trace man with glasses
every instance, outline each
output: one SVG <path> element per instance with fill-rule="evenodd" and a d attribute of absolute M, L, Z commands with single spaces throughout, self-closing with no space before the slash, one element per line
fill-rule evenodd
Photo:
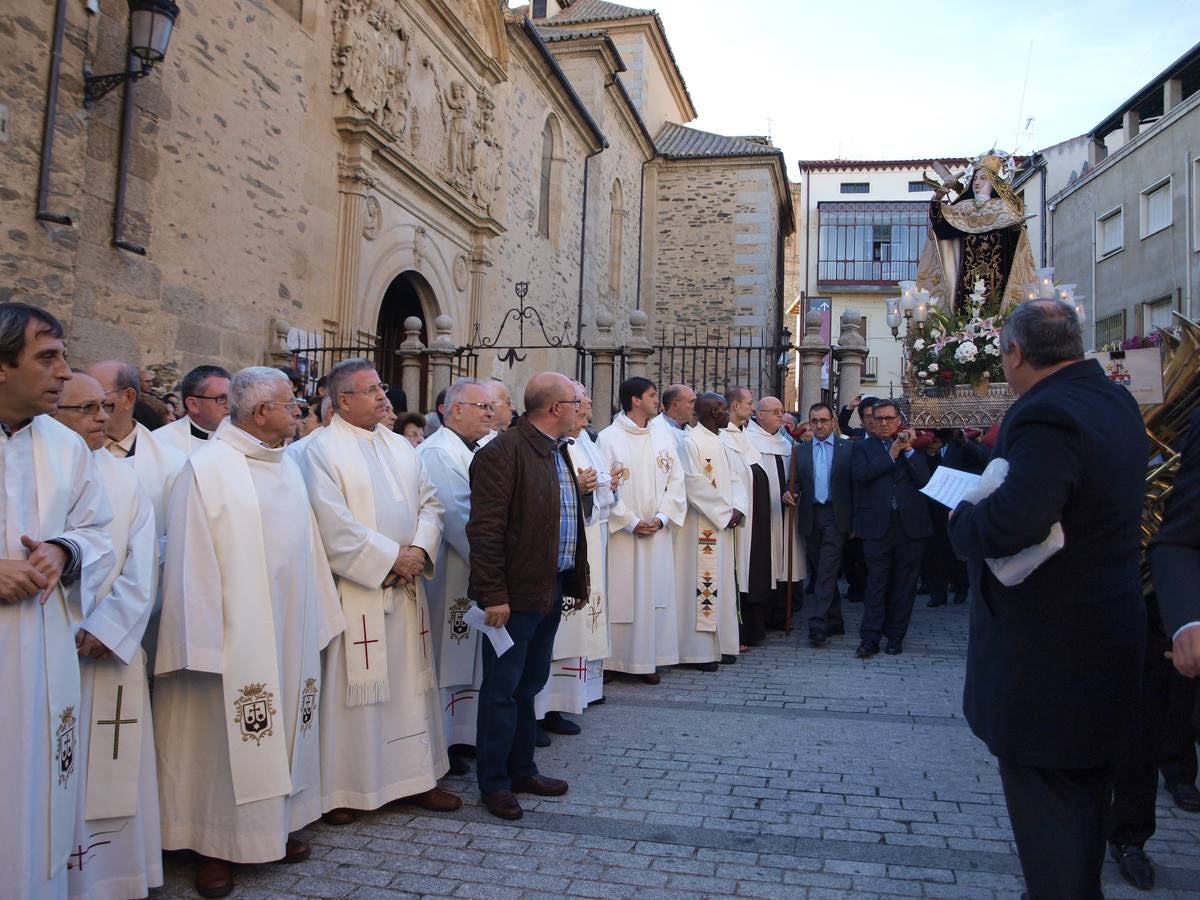
<path fill-rule="evenodd" d="M 336 409 L 331 423 L 313 434 L 299 459 L 338 589 L 346 621 L 346 633 L 334 639 L 325 655 L 322 742 L 322 793 L 326 822 L 347 825 L 363 810 L 373 810 L 395 800 L 406 799 L 432 811 L 450 811 L 461 806 L 460 798 L 436 786 L 449 767 L 442 725 L 442 706 L 434 668 L 436 656 L 422 575 L 431 580 L 442 541 L 442 506 L 424 467 L 409 441 L 381 425 L 388 408 L 387 387 L 369 360 L 354 358 L 340 362 L 329 372 L 328 391 Z"/>
<path fill-rule="evenodd" d="M 154 688 L 154 723 L 159 771 L 163 847 L 170 850 L 191 849 L 200 856 L 194 883 L 202 897 L 226 896 L 234 887 L 234 864 L 303 861 L 311 852 L 307 841 L 291 835 L 320 817 L 321 727 L 328 690 L 321 669 L 321 649 L 345 626 L 299 471 L 284 449 L 299 413 L 288 378 L 275 368 L 251 367 L 237 372 L 229 386 L 230 418 L 191 456 L 177 480 L 168 503 L 168 542 Z"/>
<path fill-rule="evenodd" d="M 478 693 L 482 676 L 478 632 L 465 624 L 463 616 L 469 605 L 467 597 L 470 549 L 465 530 L 471 512 L 470 467 L 481 438 L 492 429 L 493 405 L 485 385 L 467 377 L 453 383 L 444 394 L 442 426 L 416 448 L 444 512 L 439 564 L 426 586 L 431 618 L 431 635 L 442 705 L 445 735 L 449 748 L 451 774 L 465 774 L 469 769 L 464 757 L 475 744 Z"/>
<path fill-rule="evenodd" d="M 793 445 L 783 427 L 783 404 L 777 397 L 764 396 L 755 404 L 755 417 L 746 426 L 745 434 L 760 456 L 760 464 L 767 477 L 770 502 L 770 543 L 772 595 L 767 608 L 769 624 L 781 630 L 785 625 L 786 614 L 784 609 L 788 582 L 792 583 L 794 599 L 802 596 L 807 567 L 804 544 L 797 529 L 788 527 L 787 505 L 784 499 L 787 490 Z"/>
<path fill-rule="evenodd" d="M 513 409 L 510 392 L 507 386 L 498 378 L 492 377 L 481 383 L 487 388 L 493 408 L 492 430 L 479 441 L 481 447 L 493 440 L 496 436 L 509 428 L 513 421 Z"/>
<path fill-rule="evenodd" d="M 94 458 L 113 516 L 105 531 L 111 541 L 116 559 L 92 597 L 83 598 L 73 586 L 68 613 L 75 636 L 81 671 L 81 705 L 76 727 L 77 767 L 84 775 L 76 814 L 75 847 L 91 845 L 91 834 L 105 833 L 105 843 L 96 845 L 85 866 L 69 866 L 69 894 L 81 897 L 141 896 L 163 883 L 159 808 L 153 732 L 145 655 L 140 646 L 154 600 L 158 550 L 154 510 L 130 467 L 103 449 L 107 423 L 116 405 L 97 380 L 77 370 L 66 384 L 54 417 L 84 439 Z M 123 719 L 115 754 L 110 728 L 97 721 Z"/>
<path fill-rule="evenodd" d="M 796 529 L 805 538 L 814 567 L 814 607 L 809 618 L 809 641 L 814 648 L 827 646 L 829 637 L 845 634 L 837 581 L 853 511 L 851 468 L 852 443 L 836 434 L 832 409 L 826 403 L 816 403 L 809 409 L 809 429 L 813 438 L 807 442 L 796 442 L 792 462 L 789 498 L 796 506 Z"/>
<path fill-rule="evenodd" d="M 901 430 L 902 418 L 895 400 L 880 400 L 872 410 L 873 435 L 852 445 L 851 470 L 854 486 L 854 530 L 862 539 L 867 568 L 866 604 L 860 628 L 861 641 L 855 655 L 864 660 L 878 653 L 881 635 L 888 638 L 886 653 L 896 656 L 903 651 L 903 643 L 911 618 L 913 602 L 925 541 L 933 534 L 926 498 L 918 492 L 930 479 L 927 461 L 912 448 L 912 432 Z"/>
<path fill-rule="evenodd" d="M 484 806 L 496 817 L 512 820 L 524 815 L 515 793 L 557 797 L 568 792 L 567 782 L 540 774 L 534 760 L 536 724 L 533 700 L 549 676 L 555 637 L 566 597 L 588 598 L 587 544 L 582 496 L 596 487 L 596 476 L 578 481 L 564 440 L 575 424 L 578 404 L 573 382 L 559 373 L 541 372 L 529 380 L 524 397 L 526 412 L 514 427 L 503 432 L 476 455 L 471 468 L 471 516 L 466 529 L 470 548 L 470 596 L 484 611 L 486 624 L 506 627 L 514 645 L 499 657 L 485 640 L 477 728 L 477 778 Z"/>
<path fill-rule="evenodd" d="M 154 431 L 155 438 L 169 444 L 188 457 L 208 440 L 227 416 L 229 411 L 228 397 L 230 377 L 226 370 L 217 366 L 204 365 L 196 367 L 185 375 L 179 386 L 179 391 L 186 413 L 183 417 Z"/>

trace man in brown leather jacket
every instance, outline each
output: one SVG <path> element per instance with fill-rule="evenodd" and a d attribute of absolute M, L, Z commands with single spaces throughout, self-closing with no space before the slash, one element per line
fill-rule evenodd
<path fill-rule="evenodd" d="M 525 415 L 476 454 L 471 466 L 471 516 L 466 529 L 470 547 L 469 595 L 485 612 L 486 624 L 506 627 L 515 645 L 498 657 L 488 641 L 484 641 L 477 735 L 477 774 L 482 800 L 491 813 L 504 819 L 520 819 L 522 812 L 514 791 L 556 797 L 568 791 L 567 782 L 540 775 L 533 760 L 536 728 L 533 700 L 548 678 L 555 634 L 560 620 L 564 596 L 588 597 L 588 573 L 583 512 L 598 479 L 592 470 L 576 475 L 568 456 L 565 438 L 574 423 L 577 399 L 573 382 L 561 374 L 543 371 L 531 379 L 525 391 Z"/>

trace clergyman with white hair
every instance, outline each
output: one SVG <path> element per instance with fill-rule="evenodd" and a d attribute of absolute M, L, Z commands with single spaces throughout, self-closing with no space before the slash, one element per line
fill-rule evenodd
<path fill-rule="evenodd" d="M 309 856 L 309 842 L 289 837 L 321 815 L 320 696 L 325 689 L 321 671 L 321 651 L 344 626 L 335 588 L 299 469 L 283 449 L 299 413 L 288 378 L 275 368 L 251 367 L 236 373 L 229 385 L 229 417 L 191 457 L 176 481 L 168 505 L 168 539 L 154 697 L 164 849 L 192 849 L 200 856 L 195 885 L 202 896 L 222 896 L 233 889 L 233 863 L 298 862 Z"/>

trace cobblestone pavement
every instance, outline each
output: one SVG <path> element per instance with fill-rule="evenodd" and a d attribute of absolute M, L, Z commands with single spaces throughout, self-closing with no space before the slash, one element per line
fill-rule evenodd
<path fill-rule="evenodd" d="M 522 794 L 525 818 L 505 824 L 482 809 L 471 778 L 447 779 L 446 786 L 464 796 L 463 810 L 447 816 L 395 804 L 342 828 L 312 827 L 313 857 L 303 864 L 239 867 L 237 898 L 313 897 L 369 900 L 415 896 L 510 898 L 590 897 L 659 900 L 711 897 L 819 898 L 870 897 L 1016 898 L 1023 886 L 994 761 L 962 721 L 960 701 L 966 639 L 966 607 L 926 608 L 921 597 L 903 656 L 858 661 L 852 656 L 861 604 L 847 606 L 849 634 L 822 651 L 809 648 L 803 626 L 711 674 L 685 669 L 667 670 L 657 688 L 621 679 L 606 688 L 607 702 L 581 716 L 582 736 L 557 738 L 538 757 L 539 768 L 572 784 L 566 797 L 538 800 Z M 1146 848 L 1158 867 L 1157 898 L 1200 898 L 1200 816 L 1178 811 L 1160 790 L 1157 834 Z M 154 898 L 191 897 L 191 861 L 183 854 L 169 855 L 166 886 Z M 1111 898 L 1145 896 L 1123 883 L 1112 862 L 1105 863 L 1105 892 Z"/>

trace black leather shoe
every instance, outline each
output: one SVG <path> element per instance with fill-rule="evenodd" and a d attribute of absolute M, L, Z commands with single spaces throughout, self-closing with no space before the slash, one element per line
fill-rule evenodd
<path fill-rule="evenodd" d="M 720 664 L 724 665 L 735 664 L 737 661 L 737 656 L 732 654 L 723 654 L 720 660 Z"/>
<path fill-rule="evenodd" d="M 1181 783 L 1174 785 L 1168 785 L 1167 790 L 1172 796 L 1176 806 L 1188 812 L 1200 812 L 1200 792 L 1193 784 Z"/>
<path fill-rule="evenodd" d="M 481 793 L 481 800 L 489 812 L 493 815 L 503 819 L 510 820 L 521 819 L 523 811 L 513 793 L 507 790 Z"/>
<path fill-rule="evenodd" d="M 934 608 L 948 605 L 947 604 L 947 599 L 944 595 L 940 597 L 931 597 L 926 604 L 928 608 Z"/>
<path fill-rule="evenodd" d="M 961 605 L 965 603 L 967 599 L 966 593 L 955 593 L 953 599 L 954 605 Z"/>
<path fill-rule="evenodd" d="M 814 648 L 823 648 L 829 646 L 829 641 L 825 636 L 818 633 L 814 633 L 809 636 L 809 644 Z"/>
<path fill-rule="evenodd" d="M 544 731 L 562 735 L 573 736 L 581 733 L 581 727 L 575 722 L 564 717 L 558 712 L 548 712 L 540 724 Z"/>
<path fill-rule="evenodd" d="M 693 664 L 693 668 L 698 671 L 707 672 L 716 672 L 718 669 L 718 663 L 714 661 L 709 662 Z"/>
<path fill-rule="evenodd" d="M 1109 844 L 1110 857 L 1118 863 L 1120 874 L 1130 884 L 1139 890 L 1148 891 L 1153 889 L 1155 881 L 1155 871 L 1153 865 L 1141 847 L 1131 845 Z"/>
<path fill-rule="evenodd" d="M 890 641 L 889 642 L 884 652 L 888 655 L 900 655 L 903 651 L 903 646 L 902 641 Z"/>
<path fill-rule="evenodd" d="M 856 650 L 856 656 L 860 659 L 865 659 L 875 656 L 879 651 L 879 646 L 877 642 L 867 641 L 865 640 L 861 642 Z"/>
<path fill-rule="evenodd" d="M 827 631 L 827 637 L 831 638 L 834 637 L 845 636 L 846 632 L 843 626 L 832 628 Z"/>
<path fill-rule="evenodd" d="M 552 741 L 548 733 L 539 725 L 536 726 L 535 739 L 535 746 L 539 748 L 545 748 L 551 746 Z"/>

